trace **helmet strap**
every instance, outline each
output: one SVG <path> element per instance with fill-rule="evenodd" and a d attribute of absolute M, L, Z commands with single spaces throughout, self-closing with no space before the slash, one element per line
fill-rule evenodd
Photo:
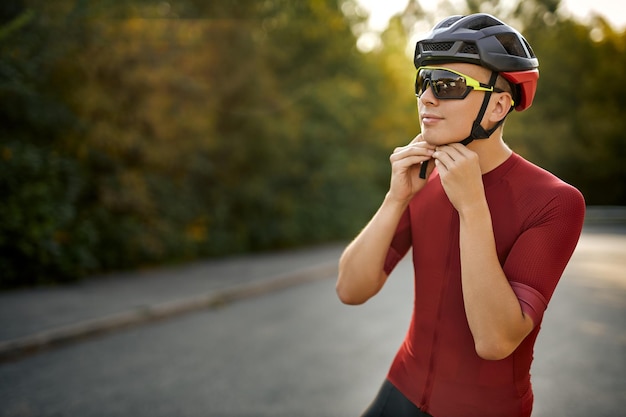
<path fill-rule="evenodd" d="M 476 139 L 485 139 L 490 137 L 497 128 L 504 122 L 504 118 L 499 121 L 494 127 L 486 131 L 480 124 L 485 113 L 492 93 L 491 91 L 486 92 L 480 109 L 476 119 L 473 123 L 472 128 L 470 135 L 459 143 L 467 145 Z M 489 82 L 489 86 L 494 86 L 498 76 L 498 72 L 492 72 Z"/>

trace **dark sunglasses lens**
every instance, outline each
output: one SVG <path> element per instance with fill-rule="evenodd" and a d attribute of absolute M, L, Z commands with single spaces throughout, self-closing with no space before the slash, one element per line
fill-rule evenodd
<path fill-rule="evenodd" d="M 437 70 L 432 72 L 432 81 L 437 97 L 445 99 L 448 98 L 452 99 L 455 98 L 464 98 L 468 89 L 465 78 L 455 73 L 443 70 Z"/>
<path fill-rule="evenodd" d="M 467 94 L 468 88 L 464 77 L 449 71 L 443 70 L 429 70 L 423 69 L 418 72 L 416 79 L 415 90 L 416 96 L 421 96 L 430 83 L 431 84 L 436 98 L 443 99 L 463 99 Z"/>
<path fill-rule="evenodd" d="M 422 95 L 427 87 L 428 87 L 428 82 L 430 79 L 430 75 L 431 71 L 427 70 L 420 70 L 417 74 L 416 78 L 415 87 L 415 93 L 418 97 Z"/>

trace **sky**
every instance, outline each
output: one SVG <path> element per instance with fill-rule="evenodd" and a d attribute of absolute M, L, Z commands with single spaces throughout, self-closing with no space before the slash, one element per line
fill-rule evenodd
<path fill-rule="evenodd" d="M 626 3 L 622 0 L 562 0 L 561 7 L 567 10 L 574 16 L 583 20 L 588 17 L 590 12 L 595 12 L 603 16 L 617 29 L 626 29 Z M 409 0 L 358 0 L 358 3 L 370 13 L 369 24 L 370 28 L 375 31 L 380 31 L 384 30 L 390 17 L 403 10 Z M 420 5 L 426 10 L 432 11 L 437 4 L 439 0 L 419 0 Z"/>

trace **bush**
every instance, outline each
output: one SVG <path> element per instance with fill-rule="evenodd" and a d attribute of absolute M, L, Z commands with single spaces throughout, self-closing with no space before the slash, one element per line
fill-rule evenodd
<path fill-rule="evenodd" d="M 95 260 L 90 250 L 94 240 L 94 231 L 88 222 L 80 220 L 77 211 L 77 200 L 82 184 L 77 166 L 73 161 L 32 145 L 16 142 L 7 142 L 0 147 L 0 193 L 3 197 L 0 202 L 0 287 L 8 287 L 39 284 L 76 279 L 95 266 Z"/>

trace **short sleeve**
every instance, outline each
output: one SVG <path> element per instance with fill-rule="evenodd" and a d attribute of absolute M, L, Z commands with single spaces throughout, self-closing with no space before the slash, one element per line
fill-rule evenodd
<path fill-rule="evenodd" d="M 523 310 L 529 314 L 537 325 L 540 320 L 568 262 L 578 242 L 583 225 L 585 209 L 584 199 L 578 190 L 570 186 L 555 190 L 555 195 L 528 227 L 516 240 L 505 261 L 503 267 L 506 276 L 519 299 Z"/>
<path fill-rule="evenodd" d="M 535 326 L 541 322 L 544 313 L 547 308 L 548 303 L 541 293 L 533 288 L 521 283 L 514 282 L 510 282 L 511 287 L 519 300 L 523 313 L 527 316 L 531 318 Z"/>

